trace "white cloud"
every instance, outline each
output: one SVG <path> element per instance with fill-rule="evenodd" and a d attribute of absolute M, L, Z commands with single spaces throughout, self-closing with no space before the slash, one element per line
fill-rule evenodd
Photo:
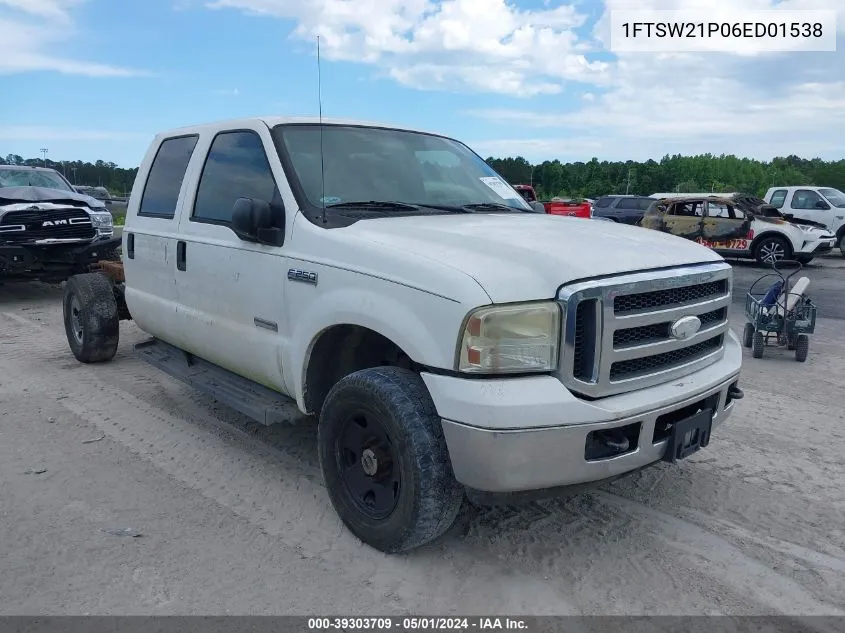
<path fill-rule="evenodd" d="M 284 0 L 206 0 L 209 7 L 295 20 L 294 37 L 311 44 L 319 33 L 323 58 L 370 64 L 379 74 L 411 87 L 506 95 L 521 100 L 509 109 L 474 109 L 471 114 L 496 123 L 503 139 L 476 142 L 475 146 L 491 153 L 531 155 L 540 158 L 572 154 L 625 157 L 625 153 L 658 157 L 668 152 L 729 151 L 745 155 L 802 153 L 813 155 L 845 147 L 845 53 L 840 52 L 740 55 L 720 53 L 672 54 L 621 53 L 604 62 L 590 61 L 590 52 L 610 50 L 610 10 L 710 10 L 719 16 L 731 10 L 792 9 L 839 9 L 843 0 L 604 0 L 601 14 L 588 35 L 587 4 L 578 0 L 558 6 L 544 0 L 544 8 L 529 10 L 518 9 L 512 0 Z M 845 32 L 845 12 L 839 11 L 839 37 Z M 549 111 L 557 103 L 564 104 L 565 113 Z M 571 99 L 573 82 L 581 83 Z"/>
<path fill-rule="evenodd" d="M 595 49 L 588 42 L 580 41 L 573 30 L 584 25 L 587 17 L 572 6 L 565 5 L 550 9 L 523 11 L 504 0 L 443 0 L 437 3 L 426 0 L 313 0 L 307 3 L 300 0 L 215 0 L 207 6 L 218 9 L 238 9 L 254 14 L 297 20 L 294 36 L 304 41 L 313 41 L 318 34 L 321 38 L 321 52 L 326 59 L 362 62 L 377 65 L 396 81 L 412 87 L 491 92 L 524 97 L 561 92 L 568 81 L 604 84 L 608 63 L 588 61 L 585 55 Z"/>
<path fill-rule="evenodd" d="M 76 35 L 72 11 L 87 0 L 0 0 L 0 31 L 3 35 L 3 46 L 0 55 L 0 74 L 8 74 L 39 71 L 50 71 L 68 74 L 101 77 L 120 77 L 142 75 L 147 73 L 106 64 L 72 59 L 67 54 L 67 45 Z"/>

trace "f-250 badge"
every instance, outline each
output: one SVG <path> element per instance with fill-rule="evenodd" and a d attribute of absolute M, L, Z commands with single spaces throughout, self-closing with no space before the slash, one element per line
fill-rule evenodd
<path fill-rule="evenodd" d="M 291 268 L 288 272 L 287 276 L 289 280 L 302 282 L 317 285 L 318 281 L 318 277 L 317 273 L 300 269 Z"/>

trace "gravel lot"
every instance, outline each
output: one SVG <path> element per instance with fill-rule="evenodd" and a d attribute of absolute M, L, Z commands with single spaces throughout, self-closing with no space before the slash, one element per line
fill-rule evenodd
<path fill-rule="evenodd" d="M 807 364 L 799 365 L 787 351 L 774 351 L 760 361 L 747 356 L 741 383 L 747 396 L 707 449 L 677 466 L 661 465 L 591 493 L 509 509 L 472 511 L 444 541 L 406 556 L 388 557 L 359 544 L 339 523 L 324 491 L 316 460 L 314 424 L 306 420 L 279 429 L 258 427 L 134 358 L 132 344 L 146 338 L 130 323 L 123 323 L 121 347 L 113 363 L 94 367 L 78 365 L 68 349 L 61 323 L 60 289 L 36 284 L 0 287 L 0 562 L 0 613 L 7 614 L 377 614 L 845 614 L 845 414 L 841 402 L 845 341 L 841 331 L 845 314 L 845 260 L 832 257 L 807 270 L 821 315 Z M 761 270 L 747 264 L 737 264 L 733 328 L 741 332 L 743 293 Z"/>

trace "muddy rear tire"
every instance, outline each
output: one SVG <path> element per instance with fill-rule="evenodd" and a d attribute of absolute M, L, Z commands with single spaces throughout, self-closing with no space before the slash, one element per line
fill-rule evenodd
<path fill-rule="evenodd" d="M 76 359 L 84 363 L 93 363 L 111 360 L 115 355 L 119 341 L 119 315 L 112 282 L 105 275 L 98 273 L 87 273 L 72 276 L 67 282 L 63 300 L 63 315 L 66 334 L 69 346 Z"/>

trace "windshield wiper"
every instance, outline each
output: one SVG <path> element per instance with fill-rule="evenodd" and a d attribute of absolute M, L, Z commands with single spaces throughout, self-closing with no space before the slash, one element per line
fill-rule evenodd
<path fill-rule="evenodd" d="M 522 209 L 501 203 L 487 202 L 481 203 L 474 203 L 463 205 L 466 208 L 475 210 L 476 209 L 480 210 L 491 209 L 498 209 L 522 212 L 529 212 L 529 209 Z"/>
<path fill-rule="evenodd" d="M 400 209 L 415 210 L 419 209 L 419 205 L 393 201 L 379 201 L 371 200 L 369 201 L 354 201 L 342 202 L 325 205 L 328 208 L 357 208 L 380 209 Z"/>

